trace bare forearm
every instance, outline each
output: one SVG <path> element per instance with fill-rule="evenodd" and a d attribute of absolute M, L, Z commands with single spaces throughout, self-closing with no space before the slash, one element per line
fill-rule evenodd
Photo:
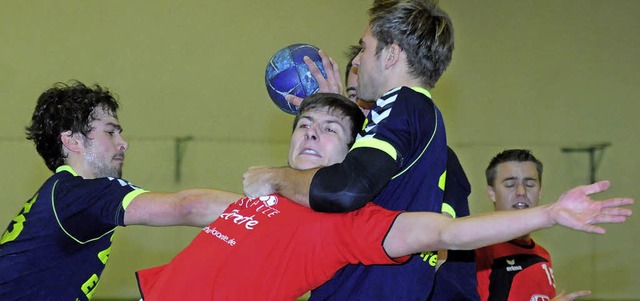
<path fill-rule="evenodd" d="M 305 207 L 309 207 L 309 191 L 312 179 L 318 169 L 301 170 L 297 170 L 289 168 L 274 168 L 270 175 L 270 181 L 273 188 L 274 192 L 280 194 Z"/>
<path fill-rule="evenodd" d="M 218 217 L 226 208 L 230 203 L 242 197 L 242 195 L 225 191 L 204 189 L 191 189 L 173 193 L 157 193 L 153 192 L 141 194 L 133 200 L 125 210 L 125 225 L 137 225 L 162 226 L 181 225 L 201 227 L 207 225 Z"/>
<path fill-rule="evenodd" d="M 396 219 L 385 240 L 384 246 L 390 256 L 396 257 L 426 250 L 453 249 L 472 249 L 514 239 L 536 230 L 549 227 L 557 224 L 572 229 L 589 233 L 605 234 L 605 229 L 596 225 L 603 223 L 624 223 L 632 213 L 631 209 L 621 207 L 633 204 L 634 200 L 630 198 L 613 198 L 600 201 L 595 201 L 587 197 L 591 194 L 605 191 L 609 186 L 609 181 L 601 181 L 590 185 L 578 186 L 562 194 L 555 203 L 522 210 L 496 212 L 460 218 L 453 220 L 438 214 L 426 212 L 405 212 Z"/>
<path fill-rule="evenodd" d="M 441 237 L 442 247 L 448 249 L 473 249 L 506 241 L 522 236 L 539 229 L 550 227 L 555 224 L 548 210 L 548 206 L 540 206 L 532 209 L 513 211 L 501 211 L 465 217 L 451 220 L 441 233 Z"/>
<path fill-rule="evenodd" d="M 182 218 L 181 224 L 199 227 L 203 227 L 209 224 L 222 214 L 229 204 L 244 196 L 243 195 L 225 191 L 204 189 L 198 189 L 194 190 L 188 190 L 179 192 L 180 195 L 176 201 L 180 209 L 179 214 Z"/>
<path fill-rule="evenodd" d="M 385 249 L 390 256 L 397 257 L 424 251 L 447 249 L 451 250 L 464 249 L 473 249 L 509 240 L 529 233 L 535 230 L 551 226 L 553 224 L 544 206 L 531 209 L 515 211 L 494 212 L 454 219 L 436 213 L 426 212 L 406 212 L 401 214 L 394 223 L 384 243 Z"/>

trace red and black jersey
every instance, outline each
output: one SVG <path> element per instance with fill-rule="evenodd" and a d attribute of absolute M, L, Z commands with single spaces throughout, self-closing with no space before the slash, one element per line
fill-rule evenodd
<path fill-rule="evenodd" d="M 516 240 L 481 248 L 476 251 L 478 290 L 481 300 L 489 300 L 496 301 L 500 300 L 547 301 L 556 296 L 556 291 L 550 255 L 544 248 L 533 241 L 525 242 Z"/>

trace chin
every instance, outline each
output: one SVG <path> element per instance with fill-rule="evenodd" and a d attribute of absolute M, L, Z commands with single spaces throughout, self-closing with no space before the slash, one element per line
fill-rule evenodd
<path fill-rule="evenodd" d="M 317 162 L 300 162 L 296 164 L 294 165 L 296 166 L 292 166 L 292 168 L 300 170 L 305 170 L 317 168 L 325 165 L 322 164 Z"/>

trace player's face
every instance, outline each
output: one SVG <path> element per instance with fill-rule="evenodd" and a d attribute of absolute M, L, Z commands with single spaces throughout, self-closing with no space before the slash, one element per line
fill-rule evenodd
<path fill-rule="evenodd" d="M 541 190 L 539 175 L 533 162 L 523 162 L 511 161 L 498 164 L 496 167 L 496 175 L 493 187 L 489 186 L 488 191 L 489 196 L 494 203 L 496 210 L 515 210 L 529 208 L 537 206 Z"/>
<path fill-rule="evenodd" d="M 348 74 L 347 81 L 347 90 L 346 88 L 348 98 L 359 106 L 364 115 L 367 115 L 373 106 L 374 102 L 366 102 L 362 100 L 357 97 L 358 77 L 358 67 L 352 66 Z"/>
<path fill-rule="evenodd" d="M 308 111 L 302 114 L 294 130 L 291 138 L 289 154 L 289 164 L 292 168 L 302 170 L 332 165 L 343 161 L 348 151 L 348 144 L 351 140 L 351 128 L 349 118 L 342 116 L 337 112 L 331 111 L 327 108 L 316 108 Z"/>
<path fill-rule="evenodd" d="M 374 102 L 386 92 L 383 77 L 384 63 L 379 55 L 376 55 L 377 40 L 372 36 L 370 27 L 368 26 L 360 41 L 360 45 L 362 48 L 359 54 L 353 59 L 352 64 L 358 68 L 357 85 L 357 97 L 368 102 Z"/>
<path fill-rule="evenodd" d="M 117 119 L 110 114 L 98 106 L 94 111 L 96 119 L 91 122 L 92 129 L 87 135 L 82 143 L 84 160 L 87 167 L 88 167 L 94 178 L 107 177 L 121 177 L 122 173 L 122 168 L 125 156 L 124 153 L 127 149 L 128 145 L 121 135 L 122 129 L 119 124 Z"/>

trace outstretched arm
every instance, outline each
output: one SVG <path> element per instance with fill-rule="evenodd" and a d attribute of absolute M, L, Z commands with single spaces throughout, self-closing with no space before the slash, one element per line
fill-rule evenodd
<path fill-rule="evenodd" d="M 622 223 L 631 215 L 631 210 L 618 207 L 633 204 L 633 199 L 627 198 L 614 198 L 601 201 L 592 200 L 588 195 L 606 190 L 609 186 L 609 181 L 602 181 L 594 184 L 576 187 L 562 194 L 556 203 L 523 210 L 494 212 L 455 219 L 451 219 L 436 213 L 416 212 L 405 212 L 400 215 L 390 230 L 384 243 L 385 249 L 390 256 L 397 257 L 415 253 L 426 250 L 453 249 L 473 249 L 509 240 L 529 233 L 536 230 L 546 228 L 557 224 L 572 229 L 585 232 L 602 234 L 606 231 L 595 224 L 608 223 Z"/>
<path fill-rule="evenodd" d="M 138 225 L 161 226 L 182 225 L 199 227 L 203 227 L 209 224 L 225 211 L 228 205 L 242 197 L 242 195 L 224 191 L 204 189 L 192 189 L 173 193 L 166 193 L 148 192 L 135 197 L 126 209 L 124 219 L 125 225 Z"/>

